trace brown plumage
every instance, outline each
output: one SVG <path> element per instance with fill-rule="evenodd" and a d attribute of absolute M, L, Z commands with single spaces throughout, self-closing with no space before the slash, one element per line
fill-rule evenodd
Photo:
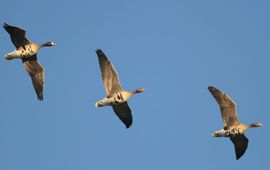
<path fill-rule="evenodd" d="M 44 70 L 42 65 L 40 64 L 39 63 L 36 57 L 36 55 L 35 55 L 31 57 L 26 59 L 22 59 L 24 67 L 30 76 L 36 93 L 39 100 L 43 100 L 43 94 L 44 76 Z"/>
<path fill-rule="evenodd" d="M 144 89 L 140 88 L 132 92 L 129 92 L 122 89 L 118 75 L 117 71 L 116 70 L 113 65 L 102 51 L 102 50 L 98 49 L 96 51 L 98 58 L 104 87 L 107 95 L 104 99 L 99 101 L 96 103 L 96 107 L 108 106 L 112 106 L 115 113 L 118 117 L 126 126 L 126 129 L 130 127 L 132 123 L 132 117 L 131 110 L 128 105 L 127 101 L 132 95 L 136 93 L 140 93 L 144 91 Z"/>
<path fill-rule="evenodd" d="M 9 34 L 12 42 L 17 49 L 21 47 L 30 43 L 31 43 L 25 36 L 25 30 L 22 29 L 14 26 L 9 25 L 5 23 L 4 24 L 3 26 L 4 28 Z"/>
<path fill-rule="evenodd" d="M 113 105 L 112 107 L 115 113 L 121 121 L 125 124 L 126 128 L 129 128 L 131 125 L 133 120 L 132 116 L 132 112 L 127 102 L 125 102 L 117 105 Z"/>
<path fill-rule="evenodd" d="M 237 161 L 243 154 L 244 154 L 247 149 L 249 140 L 248 139 L 244 134 L 238 134 L 240 135 L 232 136 L 231 135 L 230 139 L 234 145 L 234 147 Z"/>
<path fill-rule="evenodd" d="M 99 64 L 101 72 L 103 83 L 107 96 L 108 96 L 115 93 L 119 92 L 123 90 L 121 86 L 120 81 L 118 77 L 118 74 L 116 70 L 113 65 L 102 51 L 103 50 L 98 49 L 96 52 L 98 56 Z"/>
<path fill-rule="evenodd" d="M 7 54 L 4 59 L 11 60 L 17 58 L 21 58 L 25 69 L 31 77 L 34 88 L 36 93 L 39 100 L 43 100 L 43 96 L 44 76 L 44 70 L 43 66 L 39 63 L 36 56 L 40 48 L 48 46 L 53 46 L 56 44 L 52 42 L 47 42 L 41 45 L 38 45 L 32 42 L 26 38 L 25 34 L 25 30 L 22 29 L 14 26 L 9 25 L 5 23 L 4 23 L 3 27 L 9 34 L 12 42 L 16 48 L 16 50 L 12 52 Z"/>
<path fill-rule="evenodd" d="M 236 155 L 236 159 L 239 159 L 245 152 L 248 146 L 249 139 L 248 141 L 248 139 L 244 134 L 247 130 L 248 129 L 252 127 L 258 127 L 263 125 L 260 123 L 255 123 L 248 125 L 246 125 L 240 122 L 237 115 L 236 105 L 234 101 L 226 94 L 223 92 L 212 86 L 209 86 L 208 89 L 209 91 L 213 96 L 216 100 L 220 107 L 222 119 L 224 124 L 224 128 L 220 130 L 213 133 L 214 138 L 215 137 L 230 137 L 230 139 L 234 145 Z"/>
<path fill-rule="evenodd" d="M 225 127 L 230 126 L 232 126 L 240 123 L 237 116 L 236 105 L 234 101 L 227 95 L 224 93 L 220 91 L 214 87 L 210 86 L 212 87 L 208 87 L 209 90 L 213 96 L 216 100 L 220 107 L 222 119 Z"/>

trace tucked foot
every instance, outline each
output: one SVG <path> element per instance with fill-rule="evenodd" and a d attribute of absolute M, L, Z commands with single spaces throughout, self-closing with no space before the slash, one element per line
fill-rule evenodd
<path fill-rule="evenodd" d="M 12 56 L 8 55 L 6 55 L 5 58 L 7 60 L 12 60 L 13 59 Z"/>
<path fill-rule="evenodd" d="M 221 137 L 223 136 L 219 133 L 214 132 L 213 134 L 212 132 L 212 136 L 215 137 Z"/>
<path fill-rule="evenodd" d="M 96 103 L 95 104 L 96 107 L 101 107 L 101 104 L 100 106 L 98 102 Z"/>

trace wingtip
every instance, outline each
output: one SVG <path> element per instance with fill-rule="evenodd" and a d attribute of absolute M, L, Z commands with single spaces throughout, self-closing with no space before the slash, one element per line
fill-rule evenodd
<path fill-rule="evenodd" d="M 96 51 L 95 51 L 97 54 L 103 51 L 100 49 L 96 49 Z"/>
<path fill-rule="evenodd" d="M 126 128 L 126 129 L 130 128 L 131 124 L 125 124 Z"/>
<path fill-rule="evenodd" d="M 41 101 L 43 101 L 43 95 L 39 95 L 41 96 L 38 96 L 38 100 Z"/>
<path fill-rule="evenodd" d="M 218 90 L 218 89 L 213 86 L 208 86 L 208 89 L 211 93 Z"/>
<path fill-rule="evenodd" d="M 3 28 L 5 28 L 9 26 L 7 23 L 4 23 L 3 26 Z"/>
<path fill-rule="evenodd" d="M 243 155 L 238 156 L 240 155 L 236 155 L 236 160 L 239 160 L 242 156 Z"/>
<path fill-rule="evenodd" d="M 127 129 L 131 127 L 133 121 L 131 120 L 133 119 L 124 121 L 122 122 L 125 124 L 126 128 Z"/>
<path fill-rule="evenodd" d="M 238 155 L 237 153 L 236 155 L 236 160 L 238 160 L 243 156 L 245 152 L 243 153 Z"/>
<path fill-rule="evenodd" d="M 208 86 L 208 90 L 213 89 L 215 87 L 213 86 Z"/>

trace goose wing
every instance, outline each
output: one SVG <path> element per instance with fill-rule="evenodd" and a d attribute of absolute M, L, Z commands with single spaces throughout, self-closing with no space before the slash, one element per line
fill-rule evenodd
<path fill-rule="evenodd" d="M 236 157 L 237 160 L 244 154 L 248 146 L 248 142 L 249 142 L 248 138 L 243 134 L 240 135 L 234 136 L 229 137 L 231 138 L 230 139 L 234 145 Z"/>
<path fill-rule="evenodd" d="M 114 93 L 122 91 L 122 89 L 118 76 L 118 74 L 113 65 L 102 51 L 103 50 L 97 49 L 96 52 L 98 56 L 99 64 L 102 76 L 104 88 L 105 88 L 107 95 L 108 96 L 114 94 Z"/>
<path fill-rule="evenodd" d="M 11 40 L 13 44 L 14 44 L 17 49 L 22 46 L 26 45 L 27 44 L 31 42 L 25 37 L 25 30 L 22 29 L 14 26 L 9 25 L 5 23 L 4 23 L 3 27 L 10 35 Z"/>
<path fill-rule="evenodd" d="M 132 118 L 131 109 L 129 107 L 127 102 L 117 105 L 112 106 L 114 111 L 118 117 L 126 126 L 126 128 L 129 128 L 131 126 L 132 122 Z"/>
<path fill-rule="evenodd" d="M 30 76 L 31 77 L 34 88 L 37 95 L 37 97 L 39 100 L 43 100 L 43 95 L 44 77 L 44 71 L 43 67 L 38 61 L 36 55 L 32 55 L 34 56 L 28 58 L 24 58 L 22 59 L 24 67 Z"/>
<path fill-rule="evenodd" d="M 232 126 L 238 124 L 239 122 L 237 115 L 236 105 L 234 101 L 226 94 L 223 92 L 212 86 L 208 87 L 208 89 L 216 100 L 220 107 L 222 117 L 225 128 L 226 127 Z"/>

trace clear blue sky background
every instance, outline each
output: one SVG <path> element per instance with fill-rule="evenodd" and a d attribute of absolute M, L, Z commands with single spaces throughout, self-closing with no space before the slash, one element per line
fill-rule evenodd
<path fill-rule="evenodd" d="M 1 80 L 0 99 L 0 170 L 161 170 L 197 169 L 214 170 L 242 169 L 249 170 L 259 169 L 264 170 L 269 169 L 270 117 L 269 107 L 270 83 L 270 26 L 269 22 L 270 12 L 270 2 L 245 0 L 233 1 L 218 0 L 195 1 L 165 0 L 106 0 L 73 1 L 37 0 L 2 1 L 0 8 L 1 24 L 6 23 L 18 26 L 27 30 L 27 37 L 38 44 L 47 41 L 55 41 L 59 46 L 42 49 L 38 55 L 40 63 L 45 66 L 46 78 L 43 103 L 37 100 L 30 78 L 26 73 L 20 60 L 4 61 L 4 55 L 15 49 L 4 29 L 0 28 L 0 76 Z M 133 112 L 134 122 L 130 129 L 126 129 L 114 114 L 110 107 L 95 108 L 94 103 L 106 96 L 105 95 L 95 51 L 99 47 L 106 53 L 117 69 L 124 89 L 131 90 L 141 87 L 148 90 L 144 93 L 134 96 L 129 102 Z M 223 127 L 218 105 L 207 90 L 207 85 L 213 85 L 226 92 L 237 102 L 240 120 L 244 123 L 261 122 L 266 126 L 249 130 L 246 134 L 250 140 L 249 147 L 246 153 L 240 160 L 236 161 L 233 145 L 227 138 L 212 138 L 212 132 Z"/>

